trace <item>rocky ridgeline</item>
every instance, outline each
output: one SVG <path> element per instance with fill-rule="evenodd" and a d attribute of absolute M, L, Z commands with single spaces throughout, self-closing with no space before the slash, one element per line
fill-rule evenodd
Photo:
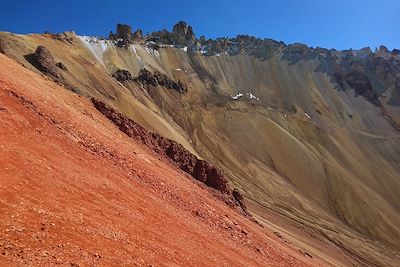
<path fill-rule="evenodd" d="M 314 48 L 299 43 L 288 45 L 282 42 L 278 42 L 271 39 L 262 39 L 246 35 L 239 35 L 234 38 L 227 38 L 207 39 L 203 36 L 197 39 L 194 34 L 192 27 L 181 21 L 175 25 L 172 32 L 165 30 L 152 33 L 146 38 L 159 47 L 171 46 L 179 48 L 183 48 L 187 51 L 197 52 L 209 56 L 218 56 L 222 54 L 233 55 L 242 54 L 253 55 L 261 60 L 265 60 L 278 55 L 282 60 L 286 60 L 293 64 L 302 61 L 316 61 L 319 65 L 316 70 L 328 74 L 339 90 L 346 90 L 353 89 L 356 95 L 360 95 L 373 104 L 379 106 L 380 104 L 380 96 L 389 88 L 393 86 L 394 90 L 387 102 L 390 105 L 400 106 L 400 50 L 396 49 L 389 51 L 386 47 L 381 46 L 373 52 L 370 48 L 365 48 L 358 50 L 347 50 L 339 51 L 334 49 Z"/>
<path fill-rule="evenodd" d="M 244 201 L 243 197 L 237 189 L 233 191 L 231 190 L 227 180 L 223 173 L 220 169 L 205 161 L 198 158 L 187 150 L 180 144 L 172 140 L 163 137 L 156 133 L 149 131 L 139 124 L 118 112 L 101 101 L 96 99 L 92 98 L 92 102 L 96 109 L 111 121 L 123 132 L 130 137 L 145 145 L 155 152 L 168 158 L 173 164 L 199 181 L 210 187 L 215 189 L 227 196 L 229 199 L 228 204 L 232 204 L 240 209 L 245 214 L 249 215 Z"/>
<path fill-rule="evenodd" d="M 165 30 L 154 32 L 144 37 L 140 29 L 133 33 L 130 26 L 118 24 L 116 34 L 111 33 L 109 37 L 124 46 L 136 40 L 153 49 L 159 49 L 165 47 L 173 47 L 195 53 L 199 53 L 208 56 L 233 55 L 242 54 L 251 55 L 263 60 L 276 56 L 293 64 L 302 61 L 315 61 L 319 64 L 316 71 L 325 73 L 331 77 L 331 81 L 337 85 L 338 90 L 354 90 L 356 95 L 360 95 L 376 106 L 381 105 L 380 98 L 388 88 L 393 86 L 394 90 L 389 99 L 384 100 L 391 105 L 400 105 L 400 50 L 396 49 L 389 51 L 386 47 L 381 46 L 373 52 L 369 47 L 358 50 L 347 50 L 339 51 L 334 49 L 314 48 L 298 43 L 289 45 L 269 39 L 262 39 L 247 35 L 239 35 L 234 38 L 227 38 L 207 39 L 203 36 L 196 38 L 193 29 L 185 21 L 180 21 L 173 27 L 172 32 Z M 182 93 L 187 92 L 182 84 L 172 82 L 158 72 L 153 74 L 144 71 L 137 80 L 144 85 L 155 85 L 159 84 Z"/>
<path fill-rule="evenodd" d="M 144 68 L 142 69 L 137 77 L 133 77 L 129 71 L 125 70 L 119 70 L 114 73 L 113 77 L 122 83 L 129 82 L 135 82 L 145 89 L 149 89 L 149 86 L 160 86 L 164 87 L 168 89 L 174 90 L 181 94 L 187 93 L 187 86 L 180 81 L 175 81 L 163 74 L 157 71 L 153 73 Z"/>

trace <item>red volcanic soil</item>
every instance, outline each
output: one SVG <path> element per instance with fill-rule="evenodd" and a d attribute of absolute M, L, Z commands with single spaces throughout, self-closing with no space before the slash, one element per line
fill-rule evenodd
<path fill-rule="evenodd" d="M 295 248 L 283 243 L 271 232 L 247 219 L 218 199 L 212 189 L 196 181 L 147 148 L 126 136 L 94 108 L 89 100 L 74 94 L 49 80 L 25 69 L 20 65 L 0 53 L 0 266 L 28 265 L 43 266 L 62 264 L 68 266 L 137 266 L 304 266 L 315 265 L 314 261 Z"/>

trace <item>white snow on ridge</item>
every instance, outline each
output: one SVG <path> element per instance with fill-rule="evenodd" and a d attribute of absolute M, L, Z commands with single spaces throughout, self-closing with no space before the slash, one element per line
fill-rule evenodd
<path fill-rule="evenodd" d="M 312 117 L 307 113 L 305 111 L 305 116 L 309 119 Z"/>
<path fill-rule="evenodd" d="M 108 47 L 108 41 L 106 40 L 99 40 L 95 37 L 91 36 L 78 36 L 78 37 L 83 43 L 91 52 L 99 62 L 101 62 L 104 66 L 103 57 L 105 52 L 107 51 Z"/>

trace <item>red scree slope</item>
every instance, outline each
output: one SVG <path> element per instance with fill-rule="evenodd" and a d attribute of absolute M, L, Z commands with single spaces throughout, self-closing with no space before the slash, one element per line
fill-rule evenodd
<path fill-rule="evenodd" d="M 204 185 L 192 179 L 166 161 L 122 133 L 93 107 L 90 101 L 74 94 L 41 76 L 27 70 L 12 60 L 0 55 L 0 265 L 5 266 L 28 264 L 38 266 L 64 264 L 71 266 L 116 266 L 120 265 L 185 266 L 305 266 L 314 265 L 311 259 L 276 238 L 274 234 L 247 219 L 221 201 Z"/>

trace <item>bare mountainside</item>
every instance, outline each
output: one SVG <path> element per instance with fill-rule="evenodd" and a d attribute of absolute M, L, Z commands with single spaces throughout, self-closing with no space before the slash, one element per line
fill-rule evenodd
<path fill-rule="evenodd" d="M 78 35 L 73 33 L 20 35 L 8 33 L 0 33 L 0 49 L 6 55 L 22 63 L 26 68 L 45 75 L 80 95 L 98 98 L 145 127 L 181 144 L 191 153 L 220 167 L 229 178 L 234 187 L 239 188 L 251 204 L 249 208 L 255 218 L 269 227 L 279 228 L 280 220 L 272 221 L 268 214 L 277 214 L 309 234 L 308 238 L 300 238 L 297 231 L 286 230 L 287 238 L 322 256 L 328 265 L 347 265 L 316 245 L 316 240 L 340 247 L 354 264 L 388 266 L 397 266 L 400 259 L 400 117 L 400 56 L 398 50 L 389 51 L 383 47 L 373 52 L 369 49 L 339 51 L 308 47 L 300 44 L 288 45 L 268 39 L 263 40 L 247 36 L 209 40 L 202 37 L 196 38 L 190 26 L 180 21 L 171 32 L 161 31 L 145 36 L 139 31 L 132 32 L 129 26 L 118 25 L 116 33 L 111 33 L 108 40 Z"/>
<path fill-rule="evenodd" d="M 26 69 L 4 55 L 0 55 L 0 180 L 0 211 L 0 266 L 199 266 L 317 266 L 322 263 L 309 257 L 296 247 L 283 242 L 271 232 L 267 231 L 221 201 L 219 193 L 189 177 L 170 163 L 166 157 L 157 154 L 122 132 L 92 105 L 91 101 L 67 91 L 62 87 Z"/>

